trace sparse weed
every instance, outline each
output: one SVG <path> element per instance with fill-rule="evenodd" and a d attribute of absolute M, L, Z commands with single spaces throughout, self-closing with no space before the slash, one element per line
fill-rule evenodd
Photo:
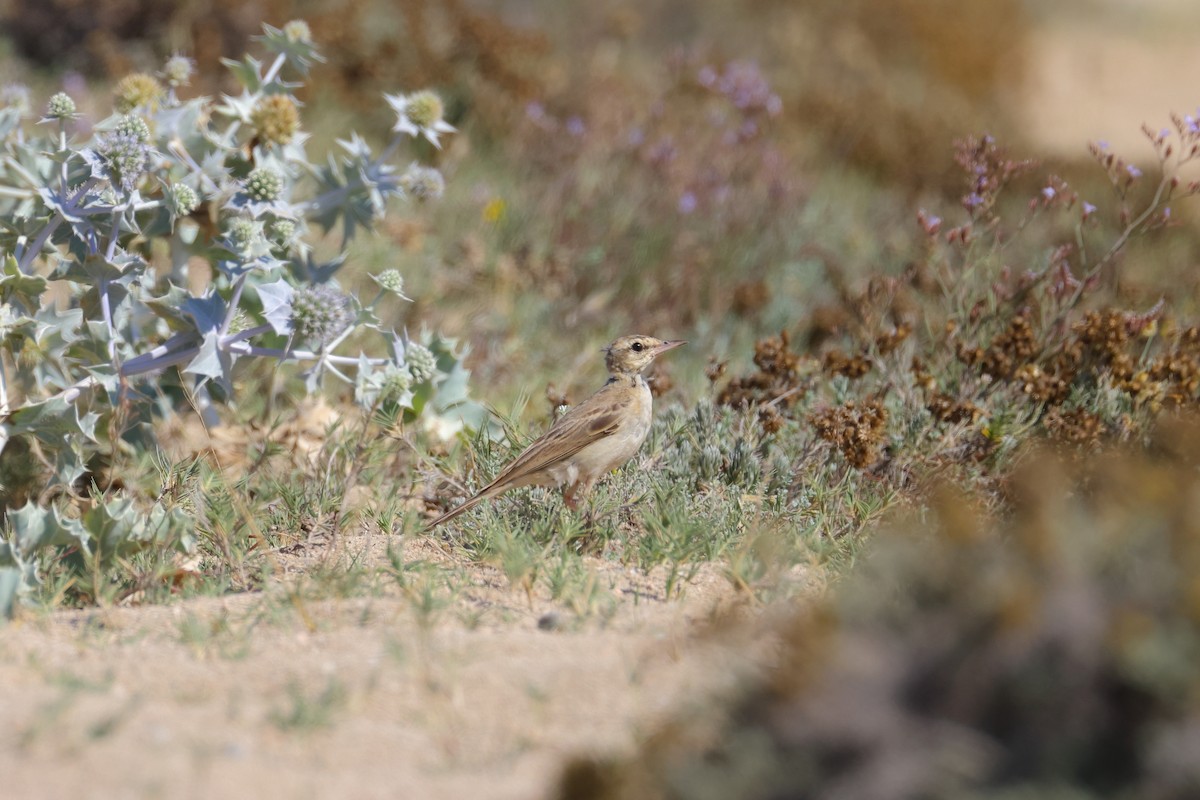
<path fill-rule="evenodd" d="M 320 691 L 310 692 L 299 682 L 293 681 L 287 685 L 288 700 L 282 707 L 278 707 L 271 711 L 268 717 L 271 723 L 284 732 L 306 733 L 332 726 L 338 713 L 345 707 L 348 697 L 347 688 L 335 677 L 330 677 Z"/>

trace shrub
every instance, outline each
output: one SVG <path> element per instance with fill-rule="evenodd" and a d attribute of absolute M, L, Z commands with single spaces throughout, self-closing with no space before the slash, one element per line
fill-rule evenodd
<path fill-rule="evenodd" d="M 990 481 L 1003 473 L 1015 448 L 1030 434 L 1044 434 L 1087 451 L 1105 440 L 1139 441 L 1164 411 L 1195 408 L 1200 401 L 1200 325 L 1173 316 L 1166 293 L 1131 309 L 1121 283 L 1131 241 L 1152 238 L 1172 225 L 1172 207 L 1200 192 L 1200 183 L 1180 177 L 1200 154 L 1200 124 L 1191 116 L 1173 118 L 1170 129 L 1145 131 L 1159 163 L 1154 177 L 1100 144 L 1091 149 L 1111 188 L 1111 198 L 1087 198 L 1055 174 L 1031 184 L 1036 162 L 1011 157 L 991 136 L 968 137 L 957 144 L 956 157 L 964 176 L 959 209 L 943 217 L 922 209 L 915 216 L 913 255 L 901 276 L 875 274 L 857 288 L 828 263 L 829 281 L 842 296 L 835 314 L 814 315 L 806 335 L 761 339 L 753 356 L 757 371 L 728 379 L 718 391 L 717 402 L 735 407 L 768 406 L 789 417 L 805 414 L 816 435 L 838 452 L 844 463 L 903 484 L 941 467 L 966 468 L 969 476 Z M 791 350 L 791 339 L 807 339 L 812 353 Z M 821 330 L 830 315 L 837 318 L 835 330 Z"/>

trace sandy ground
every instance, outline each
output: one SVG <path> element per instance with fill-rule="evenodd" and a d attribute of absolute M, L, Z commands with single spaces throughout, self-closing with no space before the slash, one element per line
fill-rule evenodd
<path fill-rule="evenodd" d="M 6 797 L 297 797 L 537 798 L 546 796 L 565 757 L 573 754 L 619 752 L 632 747 L 639 732 L 679 705 L 700 701 L 763 662 L 770 649 L 752 641 L 753 616 L 717 569 L 703 570 L 671 601 L 663 598 L 663 577 L 596 563 L 597 574 L 618 600 L 613 613 L 580 619 L 544 599 L 507 587 L 496 571 L 481 565 L 452 605 L 427 618 L 403 595 L 290 604 L 282 593 L 195 600 L 166 607 L 120 608 L 27 618 L 0 633 L 0 771 Z"/>
<path fill-rule="evenodd" d="M 528 597 L 485 565 L 466 570 L 469 586 L 447 607 L 425 616 L 402 594 L 289 604 L 282 587 L 265 594 L 190 601 L 166 607 L 123 608 L 28 617 L 0 631 L 0 779 L 3 796 L 95 798 L 306 797 L 545 798 L 566 755 L 625 751 L 656 719 L 769 662 L 769 647 L 753 638 L 757 610 L 745 604 L 716 566 L 700 572 L 679 597 L 664 597 L 665 576 L 638 574 L 610 564 L 594 564 L 610 600 L 610 612 L 579 619 L 543 597 Z M 1034 43 L 1026 118 L 1033 139 L 1064 154 L 1080 153 L 1088 140 L 1107 139 L 1117 147 L 1140 148 L 1140 123 L 1164 124 L 1168 110 L 1187 113 L 1200 104 L 1197 9 L 1175 0 L 1143 0 L 1135 4 L 1105 3 L 1112 15 L 1084 24 L 1050 24 Z M 367 545 L 368 558 L 382 558 L 377 541 Z M 446 557 L 429 551 L 411 557 Z"/>

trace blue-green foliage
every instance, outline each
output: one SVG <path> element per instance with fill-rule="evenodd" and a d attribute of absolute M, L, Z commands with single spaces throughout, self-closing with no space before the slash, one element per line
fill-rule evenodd
<path fill-rule="evenodd" d="M 330 377 L 355 387 L 360 403 L 407 416 L 445 416 L 444 425 L 478 424 L 483 410 L 469 399 L 461 354 L 453 341 L 426 333 L 417 342 L 383 327 L 374 307 L 389 293 L 403 300 L 399 276 L 389 276 L 374 299 L 357 298 L 336 285 L 351 236 L 380 222 L 393 199 L 411 199 L 403 173 L 390 163 L 409 137 L 454 131 L 442 119 L 420 128 L 400 118 L 389 143 L 378 155 L 359 134 L 350 131 L 334 154 L 311 161 L 293 94 L 312 63 L 320 59 L 306 25 L 296 21 L 279 30 L 268 26 L 259 41 L 270 54 L 269 64 L 250 57 L 226 64 L 243 88 L 237 97 L 178 99 L 175 88 L 186 84 L 191 62 L 177 56 L 163 69 L 164 86 L 151 76 L 131 76 L 118 87 L 117 113 L 97 123 L 87 139 L 73 135 L 76 104 L 62 92 L 48 99 L 45 118 L 29 125 L 27 105 L 0 108 L 0 487 L 0 510 L 9 509 L 0 549 L 0 612 L 8 612 L 18 587 L 28 585 L 38 549 L 101 542 L 104 553 L 121 552 L 105 539 L 158 541 L 145 531 L 165 525 L 172 543 L 187 543 L 177 521 L 156 505 L 148 517 L 127 508 L 104 519 L 62 520 L 55 511 L 19 505 L 27 498 L 79 491 L 95 458 L 111 456 L 130 429 L 176 401 L 158 385 L 163 370 L 174 370 L 188 393 L 225 401 L 236 396 L 233 368 L 242 357 L 263 357 L 301 364 L 310 393 Z M 340 252 L 317 259 L 306 235 L 310 227 L 340 231 Z M 187 290 L 187 263 L 198 258 L 211 264 L 213 279 L 198 297 Z M 12 477 L 34 458 L 42 465 L 31 484 L 17 492 Z M 50 535 L 30 534 L 37 517 Z M 407 363 L 409 353 L 419 353 L 420 365 Z"/>
<path fill-rule="evenodd" d="M 64 553 L 81 569 L 103 568 L 147 548 L 171 551 L 188 552 L 194 545 L 190 519 L 182 508 L 175 507 L 168 510 L 156 503 L 147 513 L 140 512 L 131 498 L 123 497 L 95 505 L 77 518 L 65 517 L 56 507 L 42 508 L 31 502 L 18 509 L 10 509 L 5 516 L 8 538 L 0 541 L 0 615 L 11 616 L 15 599 L 20 593 L 36 584 L 38 558 L 49 551 Z"/>

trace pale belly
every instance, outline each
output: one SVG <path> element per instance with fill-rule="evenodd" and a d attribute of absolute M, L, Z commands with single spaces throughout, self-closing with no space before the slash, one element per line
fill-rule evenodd
<path fill-rule="evenodd" d="M 624 464 L 637 454 L 648 435 L 652 420 L 652 402 L 649 389 L 643 385 L 638 393 L 634 404 L 619 430 L 585 448 L 567 460 L 547 470 L 557 485 L 574 485 L 581 482 L 591 484 Z"/>

